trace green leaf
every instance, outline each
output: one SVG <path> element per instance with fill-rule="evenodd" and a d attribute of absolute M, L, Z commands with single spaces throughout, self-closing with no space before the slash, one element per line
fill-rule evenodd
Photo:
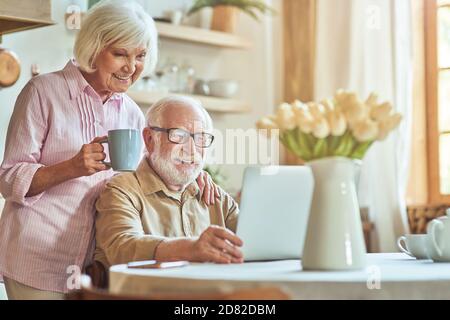
<path fill-rule="evenodd" d="M 344 152 L 344 156 L 349 158 L 356 144 L 356 140 L 352 137 L 354 136 L 350 136 L 350 139 L 349 137 L 346 146 L 346 148 Z"/>
<path fill-rule="evenodd" d="M 100 1 L 101 0 L 89 0 L 88 3 L 88 8 L 90 8 Z"/>
<path fill-rule="evenodd" d="M 279 139 L 284 146 L 287 147 L 288 147 L 287 142 L 285 137 L 285 133 L 280 132 Z"/>
<path fill-rule="evenodd" d="M 368 142 L 363 142 L 358 144 L 354 149 L 350 157 L 356 159 L 360 159 L 361 161 L 370 146 L 372 145 L 373 141 L 366 141 Z"/>
<path fill-rule="evenodd" d="M 206 7 L 212 7 L 214 6 L 216 1 L 210 0 L 196 0 L 192 7 L 191 7 L 187 13 L 188 16 Z"/>
<path fill-rule="evenodd" d="M 325 138 L 321 138 L 323 139 L 318 139 L 318 140 L 314 147 L 313 154 L 313 158 L 316 159 L 325 157 L 327 154 L 327 139 Z"/>
<path fill-rule="evenodd" d="M 294 133 L 295 135 L 295 131 L 294 130 L 290 130 L 286 132 L 285 137 L 287 144 L 289 150 L 290 150 L 296 155 L 301 158 L 303 158 L 303 154 L 302 154 L 298 145 Z"/>
<path fill-rule="evenodd" d="M 334 153 L 335 156 L 349 157 L 354 147 L 355 143 L 355 141 L 350 131 L 347 131 L 343 136 L 338 147 L 337 148 Z"/>
<path fill-rule="evenodd" d="M 308 161 L 311 159 L 312 155 L 312 145 L 310 145 L 307 137 L 307 134 L 303 133 L 297 126 L 296 130 L 296 133 L 298 144 L 304 157 L 303 156 L 303 160 Z"/>
<path fill-rule="evenodd" d="M 260 0 L 196 0 L 193 6 L 189 10 L 187 14 L 188 16 L 206 7 L 212 7 L 220 5 L 226 5 L 233 6 L 238 8 L 255 19 L 258 20 L 257 12 L 264 14 L 275 14 L 276 12 L 274 9 L 268 6 Z"/>
<path fill-rule="evenodd" d="M 208 172 L 212 179 L 215 183 L 223 188 L 225 187 L 225 183 L 228 177 L 224 174 L 221 172 L 221 168 L 220 167 L 216 167 L 215 169 L 210 165 L 208 165 L 204 167 L 204 171 Z"/>
<path fill-rule="evenodd" d="M 330 135 L 328 138 L 328 155 L 333 156 L 337 148 L 340 144 L 342 139 L 342 136 L 334 136 Z"/>

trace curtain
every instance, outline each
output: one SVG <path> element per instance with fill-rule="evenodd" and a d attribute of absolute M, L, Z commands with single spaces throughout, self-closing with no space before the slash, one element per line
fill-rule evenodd
<path fill-rule="evenodd" d="M 375 223 L 373 250 L 383 252 L 396 251 L 396 238 L 409 230 L 408 225 L 405 200 L 409 166 L 412 106 L 412 34 L 410 0 L 341 0 L 337 1 L 317 0 L 316 33 L 315 101 L 330 96 L 339 88 L 355 91 L 361 96 L 365 98 L 373 91 L 379 94 L 380 99 L 392 102 L 394 108 L 404 116 L 401 126 L 385 140 L 374 144 L 364 158 L 358 192 L 361 206 L 368 207 L 371 220 Z"/>
<path fill-rule="evenodd" d="M 290 103 L 297 99 L 304 101 L 312 101 L 314 97 L 315 36 L 316 16 L 316 0 L 283 0 L 283 34 L 284 80 L 284 85 L 283 100 Z M 290 164 L 300 164 L 304 162 L 288 150 L 284 150 L 285 159 L 285 163 Z"/>
<path fill-rule="evenodd" d="M 407 196 L 406 200 L 408 205 L 426 205 L 429 199 L 428 188 L 428 174 L 427 167 L 428 163 L 427 148 L 427 127 L 426 90 L 425 31 L 425 2 L 429 0 L 416 0 L 411 2 L 412 8 L 413 42 L 413 60 L 414 67 L 413 78 L 413 129 L 411 139 L 412 146 L 411 153 L 415 155 L 411 158 L 409 179 Z"/>

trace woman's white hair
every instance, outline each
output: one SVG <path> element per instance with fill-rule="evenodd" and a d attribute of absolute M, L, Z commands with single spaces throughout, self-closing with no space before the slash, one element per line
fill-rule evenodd
<path fill-rule="evenodd" d="M 172 95 L 161 99 L 154 103 L 149 109 L 146 114 L 146 121 L 147 125 L 152 126 L 162 126 L 162 116 L 165 109 L 175 105 L 186 105 L 191 106 L 195 108 L 200 111 L 203 116 L 204 120 L 205 129 L 211 131 L 213 130 L 213 123 L 211 118 L 209 114 L 206 110 L 198 100 L 190 97 L 184 96 L 178 96 Z"/>
<path fill-rule="evenodd" d="M 113 0 L 102 0 L 91 8 L 82 22 L 81 28 L 76 38 L 74 49 L 74 57 L 82 70 L 90 73 L 95 71 L 94 64 L 99 53 L 105 48 L 113 44 L 118 47 L 134 49 L 144 45 L 147 49 L 145 61 L 145 73 L 149 73 L 153 71 L 156 65 L 158 51 L 157 44 L 157 32 L 155 24 L 153 20 L 144 10 L 139 4 L 133 1 Z"/>

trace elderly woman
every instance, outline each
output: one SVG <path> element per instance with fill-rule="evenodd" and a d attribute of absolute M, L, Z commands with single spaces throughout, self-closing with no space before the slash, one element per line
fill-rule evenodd
<path fill-rule="evenodd" d="M 10 299 L 60 299 L 74 284 L 72 278 L 92 261 L 94 245 L 94 202 L 108 179 L 114 174 L 102 161 L 107 157 L 100 142 L 109 130 L 123 128 L 144 128 L 145 121 L 142 113 L 136 104 L 124 93 L 138 78 L 146 66 L 151 71 L 156 64 L 157 52 L 157 35 L 154 22 L 138 4 L 121 1 L 102 1 L 89 11 L 75 42 L 74 52 L 75 60 L 69 61 L 63 70 L 33 78 L 23 89 L 17 99 L 9 126 L 3 163 L 0 168 L 0 191 L 7 201 L 0 222 L 0 273 L 4 278 L 6 290 Z M 213 203 L 216 190 L 209 176 L 202 173 L 197 180 L 203 192 L 203 199 L 208 204 Z"/>

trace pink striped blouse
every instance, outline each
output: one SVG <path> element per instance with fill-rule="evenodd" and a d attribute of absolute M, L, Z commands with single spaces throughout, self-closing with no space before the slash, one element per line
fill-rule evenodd
<path fill-rule="evenodd" d="M 75 265 L 81 269 L 91 262 L 94 245 L 94 203 L 106 180 L 114 174 L 111 170 L 71 180 L 49 189 L 33 197 L 25 197 L 35 172 L 41 167 L 58 163 L 73 157 L 80 149 L 82 145 L 90 142 L 97 136 L 106 135 L 108 130 L 123 128 L 136 128 L 141 130 L 145 123 L 144 116 L 138 106 L 125 94 L 114 94 L 104 105 L 98 95 L 83 77 L 74 61 L 69 61 L 63 70 L 33 78 L 26 85 L 18 97 L 9 125 L 3 162 L 0 168 L 0 192 L 6 200 L 0 223 L 0 274 L 24 284 L 38 289 L 61 292 L 68 292 L 67 281 L 72 274 Z"/>

